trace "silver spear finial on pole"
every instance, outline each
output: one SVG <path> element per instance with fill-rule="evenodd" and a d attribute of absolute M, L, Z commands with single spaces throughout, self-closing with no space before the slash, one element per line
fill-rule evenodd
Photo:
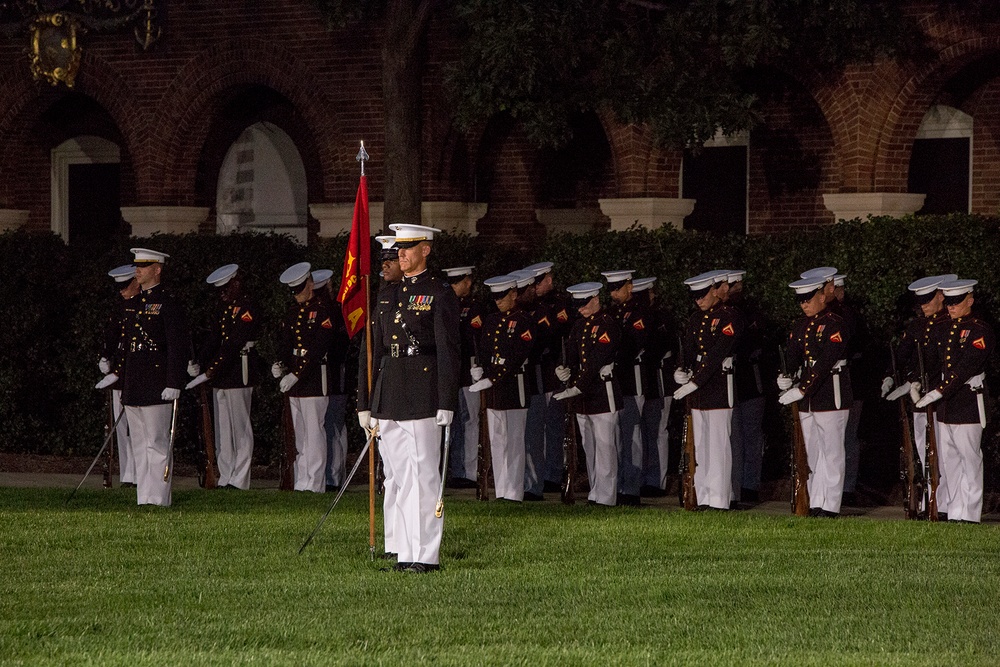
<path fill-rule="evenodd" d="M 364 167 L 365 161 L 369 159 L 369 156 L 365 150 L 363 140 L 361 140 L 359 153 L 357 155 L 355 159 L 361 163 L 361 175 L 364 176 Z"/>

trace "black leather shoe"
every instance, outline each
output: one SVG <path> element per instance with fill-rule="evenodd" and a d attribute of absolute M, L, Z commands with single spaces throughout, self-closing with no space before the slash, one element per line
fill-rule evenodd
<path fill-rule="evenodd" d="M 427 564 L 416 562 L 410 564 L 404 571 L 411 573 L 415 573 L 420 574 L 439 571 L 441 567 L 437 564 Z"/>
<path fill-rule="evenodd" d="M 544 483 L 543 489 L 543 493 L 555 493 L 561 491 L 561 487 L 560 483 L 546 480 Z"/>
<path fill-rule="evenodd" d="M 821 515 L 822 509 L 817 507 L 810 507 L 808 516 L 813 517 L 818 517 Z"/>
<path fill-rule="evenodd" d="M 835 518 L 839 517 L 839 513 L 820 509 L 818 516 L 822 518 Z"/>
<path fill-rule="evenodd" d="M 335 493 L 339 492 L 340 488 L 340 486 L 336 485 L 326 485 L 325 490 L 326 493 Z"/>
<path fill-rule="evenodd" d="M 457 489 L 465 489 L 476 488 L 477 484 L 474 480 L 458 477 L 453 477 L 448 480 L 446 485 L 448 488 Z"/>
<path fill-rule="evenodd" d="M 534 502 L 543 501 L 545 497 L 541 494 L 540 494 L 525 492 L 523 498 L 524 501 L 529 501 Z"/>
<path fill-rule="evenodd" d="M 392 560 L 394 561 L 398 559 L 398 554 L 391 552 L 382 552 L 376 556 L 377 559 L 384 560 Z"/>
<path fill-rule="evenodd" d="M 640 498 L 638 495 L 626 494 L 618 494 L 617 499 L 617 504 L 620 506 L 625 506 L 636 507 L 640 506 Z"/>
<path fill-rule="evenodd" d="M 667 495 L 667 491 L 658 487 L 650 485 L 643 485 L 640 489 L 640 497 L 664 497 Z"/>

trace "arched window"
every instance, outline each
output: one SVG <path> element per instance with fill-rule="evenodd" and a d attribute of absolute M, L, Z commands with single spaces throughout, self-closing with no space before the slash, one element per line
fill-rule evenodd
<path fill-rule="evenodd" d="M 304 245 L 307 240 L 307 191 L 305 170 L 298 150 L 291 139 L 283 130 L 269 123 L 261 122 L 248 127 L 232 145 L 226 155 L 219 175 L 216 204 L 218 234 L 227 234 L 237 230 L 247 230 L 287 234 Z"/>
<path fill-rule="evenodd" d="M 120 148 L 112 142 L 96 136 L 79 136 L 63 142 L 51 151 L 51 229 L 68 243 L 91 239 L 104 239 L 121 230 L 122 222 L 120 207 Z"/>
<path fill-rule="evenodd" d="M 910 161 L 908 180 L 908 192 L 926 194 L 924 205 L 919 212 L 925 214 L 967 213 L 971 211 L 971 166 L 973 121 L 972 117 L 957 109 L 939 104 L 933 107 L 925 114 L 915 139 Z"/>

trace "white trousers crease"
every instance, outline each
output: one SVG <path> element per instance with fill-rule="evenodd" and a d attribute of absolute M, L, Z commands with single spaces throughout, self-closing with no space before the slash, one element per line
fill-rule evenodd
<path fill-rule="evenodd" d="M 126 406 L 126 416 L 131 436 L 131 456 L 135 463 L 137 494 L 137 504 L 142 505 L 146 504 L 169 506 L 172 500 L 171 492 L 173 468 L 170 453 L 170 429 L 173 411 L 172 403 L 149 406 Z"/>
<path fill-rule="evenodd" d="M 228 485 L 245 490 L 250 488 L 250 473 L 254 443 L 254 438 L 250 416 L 253 388 L 249 387 L 230 389 L 212 389 L 214 409 L 215 437 L 216 456 L 219 476 L 218 486 Z"/>
<path fill-rule="evenodd" d="M 808 489 L 811 508 L 819 508 L 830 512 L 839 513 L 842 499 L 846 465 L 845 447 L 844 443 L 849 409 L 830 411 L 799 412 L 809 467 L 811 472 L 808 483 Z"/>
<path fill-rule="evenodd" d="M 618 462 L 618 412 L 609 412 L 600 414 L 590 415 L 577 414 L 577 418 L 582 446 L 585 454 L 590 489 L 588 500 L 603 505 L 613 506 L 617 504 Z"/>
<path fill-rule="evenodd" d="M 732 408 L 705 410 L 692 409 L 692 425 L 694 430 L 695 456 L 696 467 L 694 477 L 694 483 L 699 505 L 706 505 L 719 509 L 729 509 L 732 489 L 732 447 L 731 443 L 732 423 Z"/>
<path fill-rule="evenodd" d="M 939 455 L 944 473 L 949 481 L 947 507 L 948 521 L 967 521 L 979 523 L 981 519 L 983 499 L 983 458 L 981 449 L 982 427 L 978 424 L 955 424 L 939 423 Z M 939 487 L 939 500 L 941 496 Z"/>
<path fill-rule="evenodd" d="M 503 410 L 487 409 L 487 417 L 490 440 L 494 481 L 496 497 L 516 501 L 522 501 L 524 494 L 525 456 L 525 431 L 527 416 L 527 408 Z"/>
<path fill-rule="evenodd" d="M 325 415 L 328 405 L 328 397 L 289 397 L 290 402 L 297 454 L 294 467 L 294 489 L 298 491 L 307 491 L 319 493 L 325 492 L 325 475 L 327 448 L 325 425 Z"/>

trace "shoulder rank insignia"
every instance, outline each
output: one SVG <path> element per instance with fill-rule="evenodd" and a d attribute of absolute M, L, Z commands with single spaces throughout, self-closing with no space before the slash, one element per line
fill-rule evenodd
<path fill-rule="evenodd" d="M 322 323 L 321 326 L 324 328 L 331 329 L 333 326 L 330 318 L 326 318 Z"/>
<path fill-rule="evenodd" d="M 530 330 L 526 330 L 521 334 L 520 338 L 526 342 L 530 342 L 532 339 L 531 331 Z"/>
<path fill-rule="evenodd" d="M 249 323 L 253 321 L 253 319 L 252 314 L 248 311 L 244 311 L 244 312 L 240 319 L 245 322 Z"/>
<path fill-rule="evenodd" d="M 633 328 L 639 331 L 645 330 L 645 326 L 642 318 L 638 318 L 633 324 Z"/>
<path fill-rule="evenodd" d="M 732 323 L 728 323 L 722 330 L 722 334 L 729 336 L 735 336 L 735 331 Z"/>
<path fill-rule="evenodd" d="M 982 350 L 986 349 L 986 345 L 984 337 L 980 337 L 972 342 L 973 347 Z"/>
<path fill-rule="evenodd" d="M 568 318 L 567 310 L 563 309 L 556 315 L 556 319 L 560 322 L 567 322 Z"/>
<path fill-rule="evenodd" d="M 829 341 L 839 343 L 843 342 L 842 336 L 841 335 L 839 331 L 836 332 L 830 336 Z"/>
<path fill-rule="evenodd" d="M 607 344 L 611 342 L 609 335 L 605 332 L 598 338 L 598 342 Z"/>
<path fill-rule="evenodd" d="M 482 321 L 481 316 L 477 315 L 477 316 L 473 318 L 470 322 L 470 326 L 477 329 L 482 327 Z"/>
<path fill-rule="evenodd" d="M 539 321 L 538 319 L 538 324 L 543 325 L 547 327 L 551 326 L 551 324 L 547 316 L 543 316 Z"/>

